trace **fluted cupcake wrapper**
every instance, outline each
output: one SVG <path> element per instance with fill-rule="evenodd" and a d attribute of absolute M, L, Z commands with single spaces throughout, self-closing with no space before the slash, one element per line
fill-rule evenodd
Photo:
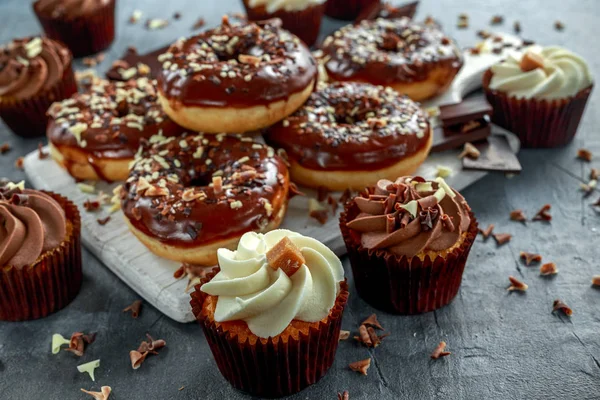
<path fill-rule="evenodd" d="M 293 11 L 279 10 L 273 13 L 269 13 L 264 5 L 262 6 L 252 7 L 249 0 L 243 0 L 243 1 L 249 20 L 256 21 L 266 20 L 272 18 L 277 18 L 281 19 L 283 27 L 297 36 L 309 46 L 311 46 L 317 41 L 323 16 L 325 11 L 325 4 L 317 4 L 308 6 L 305 10 Z"/>
<path fill-rule="evenodd" d="M 9 97 L 0 98 L 0 117 L 13 132 L 18 135 L 24 137 L 37 137 L 45 135 L 48 118 L 46 114 L 52 103 L 71 97 L 77 90 L 77 86 L 71 63 L 70 61 L 65 67 L 62 79 L 57 81 L 52 87 L 29 98 L 25 99 L 16 99 Z"/>
<path fill-rule="evenodd" d="M 517 98 L 489 88 L 490 83 L 493 73 L 489 69 L 483 76 L 483 87 L 488 101 L 493 108 L 492 121 L 517 135 L 521 141 L 521 146 L 529 148 L 546 148 L 563 146 L 569 143 L 575 136 L 593 86 L 593 85 L 581 91 L 572 97 L 564 99 L 545 100 Z"/>
<path fill-rule="evenodd" d="M 206 338 L 218 367 L 223 376 L 235 388 L 255 396 L 274 398 L 290 395 L 298 392 L 320 380 L 327 372 L 333 363 L 338 344 L 343 311 L 348 299 L 348 287 L 345 281 L 341 283 L 341 290 L 326 322 L 320 322 L 318 328 L 311 327 L 306 335 L 299 331 L 297 339 L 290 335 L 285 337 L 281 335 L 276 339 L 259 339 L 253 344 L 248 338 L 244 341 L 238 336 L 225 331 L 214 322 L 209 320 L 202 315 L 202 307 L 208 295 L 200 290 L 201 286 L 212 279 L 220 269 L 216 268 L 194 288 L 191 303 L 193 312 L 203 329 Z"/>
<path fill-rule="evenodd" d="M 340 217 L 340 227 L 350 260 L 356 288 L 360 297 L 376 308 L 395 314 L 411 315 L 433 311 L 449 304 L 458 292 L 469 252 L 477 234 L 477 222 L 474 215 L 470 213 L 471 223 L 462 244 L 444 257 L 439 256 L 432 260 L 427 255 L 423 261 L 417 257 L 397 256 L 383 250 L 370 250 L 364 247 L 352 237 L 350 230 L 346 226 L 348 215 L 357 214 L 358 210 L 348 209 L 355 203 L 348 203 L 345 210 Z"/>
<path fill-rule="evenodd" d="M 86 56 L 100 52 L 110 46 L 114 39 L 115 35 L 115 4 L 116 0 L 112 0 L 105 5 L 94 12 L 89 14 L 83 15 L 73 19 L 66 19 L 50 18 L 38 12 L 36 5 L 34 3 L 34 11 L 47 36 L 63 43 L 70 49 L 76 58 Z"/>
<path fill-rule="evenodd" d="M 361 12 L 366 8 L 380 2 L 380 0 L 327 0 L 326 5 L 325 14 L 333 18 L 344 20 L 353 20 L 358 17 Z"/>
<path fill-rule="evenodd" d="M 36 319 L 44 317 L 63 308 L 71 302 L 79 292 L 82 280 L 82 269 L 80 235 L 80 215 L 76 206 L 66 198 L 50 192 L 45 192 L 56 200 L 65 211 L 66 217 L 72 226 L 70 234 L 59 246 L 43 255 L 36 263 L 22 268 L 18 268 L 10 266 L 2 267 L 0 273 L 0 321 L 19 321 Z"/>

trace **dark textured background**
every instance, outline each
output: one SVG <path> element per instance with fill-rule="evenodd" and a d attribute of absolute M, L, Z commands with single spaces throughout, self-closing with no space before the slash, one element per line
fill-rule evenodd
<path fill-rule="evenodd" d="M 413 317 L 400 317 L 379 313 L 379 319 L 392 333 L 376 351 L 363 348 L 349 340 L 340 344 L 335 364 L 326 378 L 292 399 L 335 399 L 337 391 L 349 390 L 351 399 L 600 399 L 600 291 L 590 287 L 591 275 L 600 274 L 600 215 L 588 205 L 600 195 L 597 191 L 591 199 L 583 200 L 577 186 L 586 179 L 590 166 L 575 159 L 576 149 L 585 146 L 600 157 L 598 90 L 592 96 L 577 139 L 565 149 L 520 152 L 524 173 L 509 180 L 500 174 L 492 175 L 463 192 L 483 226 L 495 222 L 497 231 L 514 234 L 513 242 L 500 248 L 478 238 L 470 257 L 460 293 L 451 305 L 434 313 Z M 0 399 L 84 399 L 81 388 L 98 390 L 101 385 L 113 386 L 112 399 L 241 399 L 246 397 L 230 387 L 217 370 L 197 324 L 177 324 L 147 305 L 137 321 L 120 310 L 139 297 L 94 258 L 84 251 L 84 283 L 80 294 L 69 307 L 43 320 L 23 323 L 0 323 Z M 562 44 L 583 55 L 590 63 L 594 76 L 600 77 L 600 58 L 597 41 L 600 36 L 600 1 L 594 0 L 464 0 L 425 0 L 417 18 L 432 14 L 464 47 L 476 42 L 475 31 L 487 27 L 492 15 L 501 14 L 507 17 L 503 29 L 511 32 L 513 19 L 520 19 L 524 36 L 545 44 Z M 241 11 L 241 0 L 119 0 L 117 38 L 100 69 L 104 69 L 131 44 L 146 51 L 191 33 L 191 27 L 200 15 L 213 27 L 224 12 Z M 13 38 L 37 33 L 41 30 L 26 0 L 1 0 L 0 5 L 0 43 Z M 66 336 L 79 331 L 98 331 L 98 338 L 81 359 L 65 352 L 53 356 L 50 351 L 51 334 L 58 332 Z M 23 172 L 13 169 L 14 159 L 37 147 L 38 140 L 19 140 L 0 124 L 0 142 L 9 141 L 14 150 L 0 157 L 0 174 L 16 181 L 24 178 Z M 135 372 L 129 365 L 128 351 L 137 347 L 147 331 L 169 343 L 159 356 L 151 357 Z M 524 267 L 517 258 L 520 250 L 539 252 L 559 266 L 560 274 L 547 280 L 538 276 L 538 267 Z M 163 30 L 147 32 L 141 23 L 132 27 L 126 22 L 135 7 L 144 11 L 144 17 L 170 17 L 178 11 L 184 16 Z M 544 203 L 552 203 L 553 223 L 531 223 L 526 226 L 507 220 L 510 210 L 521 207 L 530 216 Z M 355 330 L 360 321 L 374 311 L 353 293 L 343 323 L 344 329 Z M 96 384 L 75 369 L 77 364 L 100 358 Z M 525 294 L 507 294 L 508 274 L 520 277 L 531 286 Z M 562 298 L 575 310 L 572 319 L 551 314 L 553 299 Z M 347 363 L 369 357 L 374 359 L 366 377 L 347 370 Z M 440 340 L 446 340 L 452 356 L 434 362 L 428 357 Z M 458 14 L 465 12 L 470 15 L 471 27 L 461 32 L 454 28 Z M 564 32 L 554 31 L 553 24 L 558 18 L 566 24 Z M 327 20 L 323 31 L 331 31 L 338 24 Z M 348 280 L 352 279 L 347 263 Z"/>

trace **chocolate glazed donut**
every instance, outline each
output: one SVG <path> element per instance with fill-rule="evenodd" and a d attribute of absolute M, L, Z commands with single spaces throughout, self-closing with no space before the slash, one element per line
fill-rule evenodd
<path fill-rule="evenodd" d="M 280 28 L 281 21 L 276 19 L 255 23 L 231 24 L 225 16 L 221 26 L 190 38 L 181 40 L 172 45 L 167 52 L 158 57 L 163 66 L 158 78 L 159 99 L 166 113 L 179 124 L 191 130 L 208 133 L 233 132 L 245 132 L 260 129 L 271 125 L 297 110 L 312 92 L 317 75 L 316 62 L 305 45 L 295 36 Z"/>
<path fill-rule="evenodd" d="M 278 227 L 286 211 L 289 185 L 289 173 L 284 161 L 268 146 L 254 142 L 252 138 L 239 135 L 191 135 L 185 134 L 176 138 L 151 137 L 152 144 L 143 145 L 132 166 L 131 173 L 121 191 L 121 205 L 130 229 L 151 251 L 162 257 L 183 262 L 204 265 L 214 265 L 217 261 L 216 253 L 218 248 L 234 248 L 242 235 L 249 231 L 264 232 Z"/>
<path fill-rule="evenodd" d="M 455 43 L 441 32 L 435 22 L 420 25 L 405 17 L 391 20 L 379 19 L 370 21 L 366 20 L 356 25 L 345 26 L 324 41 L 322 50 L 326 59 L 325 68 L 331 81 L 356 81 L 392 87 L 401 94 L 405 94 L 415 101 L 426 100 L 446 90 L 462 66 L 463 62 L 461 53 Z"/>
<path fill-rule="evenodd" d="M 325 186 L 334 190 L 354 189 L 359 190 L 383 178 L 391 179 L 415 171 L 428 155 L 432 140 L 431 129 L 425 114 L 418 105 L 407 97 L 398 95 L 393 89 L 362 83 L 339 82 L 328 85 L 321 83 L 302 108 L 268 130 L 265 137 L 268 143 L 287 152 L 291 166 L 292 181 L 311 187 Z"/>
<path fill-rule="evenodd" d="M 52 157 L 76 179 L 123 181 L 129 176 L 129 165 L 138 149 L 141 140 L 159 134 L 167 137 L 183 133 L 183 128 L 175 124 L 161 109 L 156 99 L 155 82 L 144 78 L 124 82 L 110 82 L 96 78 L 86 92 L 74 94 L 72 98 L 53 104 L 48 112 L 50 119 L 47 130 Z"/>

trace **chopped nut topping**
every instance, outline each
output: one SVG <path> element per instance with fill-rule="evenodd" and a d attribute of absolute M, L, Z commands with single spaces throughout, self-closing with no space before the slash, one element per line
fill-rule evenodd
<path fill-rule="evenodd" d="M 572 309 L 562 301 L 560 299 L 556 299 L 553 303 L 553 312 L 557 312 L 558 311 L 562 312 L 563 314 L 570 317 L 573 313 Z"/>
<path fill-rule="evenodd" d="M 578 150 L 577 154 L 577 158 L 578 158 L 584 161 L 589 162 L 592 160 L 593 156 L 592 152 L 586 149 L 582 148 Z"/>
<path fill-rule="evenodd" d="M 350 336 L 350 331 L 344 330 L 340 330 L 339 339 L 340 341 L 345 340 L 347 340 Z"/>
<path fill-rule="evenodd" d="M 528 72 L 534 70 L 538 68 L 543 69 L 544 67 L 544 61 L 541 55 L 528 51 L 523 56 L 520 63 L 520 67 L 523 72 Z"/>
<path fill-rule="evenodd" d="M 305 263 L 305 259 L 300 249 L 286 236 L 282 238 L 279 242 L 268 251 L 266 255 L 268 264 L 275 270 L 280 268 L 290 277 Z"/>
<path fill-rule="evenodd" d="M 484 238 L 484 240 L 487 240 L 488 238 L 492 233 L 494 229 L 494 224 L 490 224 L 485 230 L 481 229 L 478 229 Z"/>
<path fill-rule="evenodd" d="M 85 393 L 92 396 L 95 400 L 108 400 L 112 390 L 110 386 L 102 386 L 100 392 L 87 391 L 82 388 L 80 390 Z"/>
<path fill-rule="evenodd" d="M 448 356 L 452 353 L 451 352 L 445 351 L 447 345 L 445 341 L 441 341 L 435 349 L 431 355 L 432 360 L 433 359 L 439 359 L 439 358 Z"/>
<path fill-rule="evenodd" d="M 129 311 L 131 312 L 131 316 L 135 319 L 137 319 L 140 313 L 142 304 L 142 300 L 137 300 L 133 302 L 133 303 L 122 310 L 123 312 L 127 312 Z"/>
<path fill-rule="evenodd" d="M 510 219 L 514 221 L 525 222 L 527 221 L 527 219 L 524 213 L 521 209 L 519 209 L 511 211 L 510 215 Z"/>
<path fill-rule="evenodd" d="M 481 153 L 472 143 L 466 142 L 463 150 L 458 157 L 461 159 L 465 157 L 468 157 L 475 160 L 479 158 L 481 154 Z"/>
<path fill-rule="evenodd" d="M 515 276 L 509 276 L 509 280 L 511 284 L 507 289 L 509 291 L 520 291 L 524 292 L 528 289 L 528 285 L 514 277 Z"/>
<path fill-rule="evenodd" d="M 507 243 L 511 240 L 512 237 L 513 236 L 507 233 L 500 233 L 498 234 L 494 234 L 493 236 L 495 240 L 499 246 L 503 245 Z"/>
<path fill-rule="evenodd" d="M 520 258 L 524 260 L 527 266 L 534 262 L 541 262 L 542 260 L 542 256 L 538 254 L 521 251 L 520 254 Z"/>
<path fill-rule="evenodd" d="M 367 371 L 370 366 L 371 362 L 370 358 L 366 359 L 355 362 L 349 364 L 349 368 L 354 371 L 362 374 L 366 376 L 367 375 Z"/>
<path fill-rule="evenodd" d="M 551 206 L 552 205 L 546 204 L 536 213 L 532 220 L 535 221 L 551 221 L 552 217 L 549 213 Z"/>
<path fill-rule="evenodd" d="M 540 268 L 540 274 L 544 276 L 553 275 L 558 273 L 558 269 L 555 263 L 551 262 L 552 263 L 547 263 L 542 265 Z"/>
<path fill-rule="evenodd" d="M 440 165 L 439 164 L 436 168 L 437 171 L 436 176 L 441 178 L 445 178 L 449 177 L 452 173 L 453 172 L 451 168 L 446 166 Z"/>

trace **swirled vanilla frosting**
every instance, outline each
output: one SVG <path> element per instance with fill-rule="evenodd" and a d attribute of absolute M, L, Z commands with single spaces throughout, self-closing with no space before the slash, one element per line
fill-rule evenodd
<path fill-rule="evenodd" d="M 218 298 L 214 316 L 215 321 L 221 322 L 242 320 L 246 322 L 250 331 L 258 337 L 265 338 L 277 336 L 284 331 L 293 320 L 311 323 L 320 321 L 328 316 L 335 302 L 340 289 L 340 282 L 344 280 L 344 271 L 340 260 L 330 249 L 315 239 L 287 230 L 275 230 L 265 234 L 250 232 L 243 235 L 236 250 L 232 251 L 224 248 L 218 250 L 218 260 L 221 271 L 210 281 L 201 287 L 202 291 Z M 284 257 L 278 257 L 276 265 L 270 254 L 285 242 L 289 243 L 289 248 L 285 247 L 283 252 L 278 253 Z M 289 264 L 299 258 L 286 257 L 287 250 L 294 252 L 294 249 L 299 251 L 302 262 L 295 266 Z"/>
<path fill-rule="evenodd" d="M 280 10 L 291 11 L 298 11 L 303 10 L 311 6 L 323 4 L 326 0 L 249 0 L 249 5 L 252 7 L 257 7 L 264 6 L 269 13 L 273 13 Z"/>
<path fill-rule="evenodd" d="M 59 246 L 66 236 L 66 219 L 64 211 L 58 202 L 45 193 L 33 190 L 24 189 L 22 184 L 17 185 L 10 183 L 0 187 L 0 267 L 9 266 L 21 268 L 34 263 L 42 254 Z"/>
<path fill-rule="evenodd" d="M 376 186 L 353 200 L 360 211 L 352 220 L 347 222 L 347 227 L 359 233 L 362 247 L 373 250 L 384 249 L 399 256 L 412 257 L 427 251 L 439 252 L 450 249 L 460 241 L 463 233 L 469 229 L 471 220 L 469 214 L 470 208 L 462 196 L 447 185 L 443 179 L 439 178 L 435 181 L 426 181 L 420 177 L 400 177 L 395 182 L 385 179 L 379 180 Z"/>
<path fill-rule="evenodd" d="M 491 67 L 493 75 L 489 85 L 490 89 L 504 92 L 508 95 L 520 98 L 551 99 L 567 98 L 575 95 L 580 91 L 589 87 L 593 82 L 588 63 L 580 56 L 559 46 L 542 47 L 538 45 L 525 47 L 522 51 L 510 54 L 507 59 Z M 535 63 L 527 62 L 527 59 L 536 60 Z"/>

